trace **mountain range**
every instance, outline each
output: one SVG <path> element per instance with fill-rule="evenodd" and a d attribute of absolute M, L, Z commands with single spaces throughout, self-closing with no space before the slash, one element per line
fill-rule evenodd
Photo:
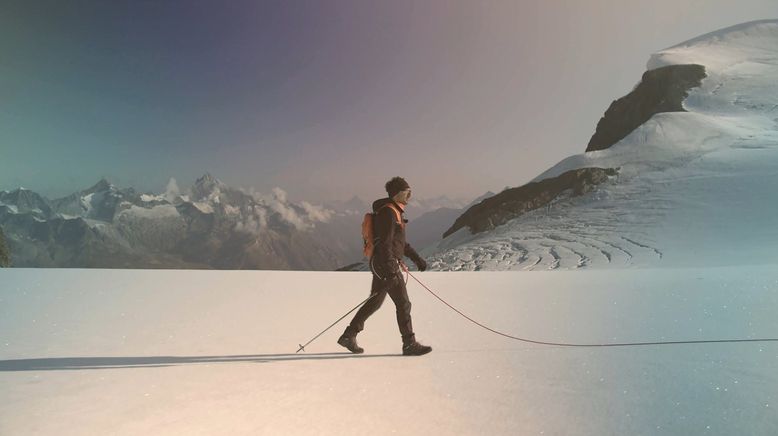
<path fill-rule="evenodd" d="M 320 227 L 330 221 L 335 212 L 303 202 L 295 204 L 288 201 L 284 192 L 278 188 L 270 195 L 262 196 L 231 188 L 209 174 L 197 179 L 187 194 L 179 194 L 174 181 L 165 194 L 141 194 L 131 188 L 120 189 L 104 179 L 87 189 L 59 199 L 49 200 L 34 192 L 23 188 L 0 192 L 0 222 L 7 236 L 14 266 L 22 267 L 194 268 L 243 269 L 333 269 L 354 255 L 359 245 L 329 240 Z"/>
<path fill-rule="evenodd" d="M 362 256 L 362 242 L 359 235 L 362 218 L 371 206 L 356 196 L 347 201 L 317 206 L 304 201 L 297 203 L 289 201 L 285 192 L 278 188 L 266 195 L 231 188 L 210 174 L 205 174 L 182 194 L 173 178 L 164 194 L 138 193 L 132 188 L 118 188 L 104 178 L 89 188 L 61 198 L 50 200 L 35 192 L 22 188 L 0 192 L 0 225 L 5 231 L 12 256 L 12 264 L 17 267 L 185 268 L 331 270 L 359 261 Z M 461 213 L 462 203 L 443 197 L 415 201 L 408 207 L 421 222 L 413 236 L 425 244 L 440 239 L 452 216 Z"/>

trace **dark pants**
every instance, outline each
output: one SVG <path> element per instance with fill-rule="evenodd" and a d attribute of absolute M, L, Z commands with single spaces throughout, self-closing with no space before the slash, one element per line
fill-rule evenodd
<path fill-rule="evenodd" d="M 354 334 L 363 330 L 365 321 L 380 308 L 387 294 L 388 294 L 394 303 L 396 308 L 396 315 L 398 325 L 404 344 L 413 342 L 415 339 L 412 326 L 411 313 L 411 303 L 409 300 L 405 283 L 401 274 L 397 273 L 388 278 L 383 280 L 373 274 L 371 289 L 371 294 L 375 294 L 372 298 L 367 301 L 358 311 L 351 322 L 347 330 Z"/>

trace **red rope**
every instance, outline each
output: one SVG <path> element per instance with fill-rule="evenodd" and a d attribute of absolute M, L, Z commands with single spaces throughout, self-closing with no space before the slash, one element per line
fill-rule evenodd
<path fill-rule="evenodd" d="M 489 331 L 507 338 L 524 342 L 542 345 L 569 347 L 613 347 L 636 346 L 664 345 L 685 344 L 718 343 L 757 342 L 778 342 L 778 338 L 742 339 L 708 340 L 673 341 L 651 342 L 613 343 L 589 344 L 560 343 L 541 341 L 518 337 L 507 334 L 491 328 L 473 319 L 454 307 L 439 296 L 412 274 L 406 270 L 408 274 L 430 293 L 444 304 L 457 313 L 471 322 Z"/>

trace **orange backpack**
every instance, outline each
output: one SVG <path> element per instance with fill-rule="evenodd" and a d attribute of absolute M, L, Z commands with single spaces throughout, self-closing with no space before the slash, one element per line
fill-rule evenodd
<path fill-rule="evenodd" d="M 369 260 L 373 255 L 374 248 L 377 242 L 377 238 L 374 233 L 374 219 L 378 212 L 385 207 L 388 207 L 392 209 L 396 215 L 397 221 L 404 228 L 404 223 L 401 215 L 401 211 L 391 203 L 387 203 L 379 208 L 375 213 L 365 213 L 362 225 L 362 235 L 364 248 L 363 249 L 364 254 Z"/>

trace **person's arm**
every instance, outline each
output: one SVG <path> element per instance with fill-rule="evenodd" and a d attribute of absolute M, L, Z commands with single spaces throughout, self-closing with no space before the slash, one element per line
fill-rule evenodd
<path fill-rule="evenodd" d="M 427 267 L 427 263 L 416 251 L 410 244 L 406 242 L 404 249 L 404 255 L 410 258 L 416 265 L 420 271 L 425 271 Z"/>

